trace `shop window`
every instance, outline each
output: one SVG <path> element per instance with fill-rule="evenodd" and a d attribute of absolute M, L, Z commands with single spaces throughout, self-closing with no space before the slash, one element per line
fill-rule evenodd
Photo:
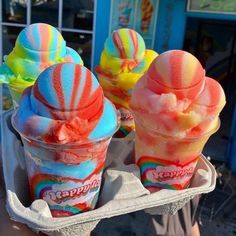
<path fill-rule="evenodd" d="M 44 1 L 41 1 L 40 5 L 36 0 L 36 3 L 31 5 L 31 23 L 36 23 L 38 22 L 47 23 L 54 26 L 54 27 L 58 27 L 58 20 L 59 10 L 58 12 L 59 6 L 59 0 L 48 0 Z"/>
<path fill-rule="evenodd" d="M 76 0 L 68 0 L 63 2 L 63 16 L 62 27 L 65 28 L 72 28 L 86 30 L 92 30 L 93 28 L 93 18 L 94 12 L 93 10 L 94 6 L 93 1 L 81 0 L 80 1 Z"/>
<path fill-rule="evenodd" d="M 3 47 L 2 45 L 3 51 L 3 55 L 8 55 L 11 51 L 13 48 L 15 44 L 16 39 L 18 35 L 23 28 L 22 27 L 10 26 L 4 26 L 2 27 L 2 31 Z"/>
<path fill-rule="evenodd" d="M 26 24 L 27 20 L 27 2 L 29 1 L 25 0 L 20 1 L 18 0 L 2 0 L 2 21 L 4 22 L 15 23 Z"/>
<path fill-rule="evenodd" d="M 67 45 L 77 51 L 81 56 L 85 65 L 90 68 L 91 66 L 91 57 L 92 39 L 92 35 L 90 34 L 81 33 L 69 32 L 62 31 L 62 34 L 67 43 Z"/>
<path fill-rule="evenodd" d="M 94 0 L 2 0 L 1 4 L 2 4 L 0 15 L 1 22 L 0 24 L 1 30 L 0 30 L 2 42 L 0 46 L 0 57 L 1 59 L 11 51 L 14 46 L 16 38 L 23 27 L 32 23 L 42 22 L 50 24 L 57 28 L 61 31 L 67 42 L 67 45 L 70 46 L 80 53 L 86 67 L 91 68 L 92 64 L 92 51 L 94 6 Z"/>
<path fill-rule="evenodd" d="M 188 51 L 196 56 L 206 70 L 206 75 L 219 81 L 225 91 L 227 103 L 220 115 L 222 121 L 219 131 L 210 139 L 205 147 L 204 152 L 206 153 L 214 159 L 222 161 L 226 158 L 226 150 L 228 143 L 232 121 L 232 116 L 234 109 L 234 105 L 236 101 L 236 61 L 236 26 L 235 22 L 229 21 L 211 20 L 207 20 L 189 17 L 187 21 L 186 31 L 184 45 L 184 50 Z"/>

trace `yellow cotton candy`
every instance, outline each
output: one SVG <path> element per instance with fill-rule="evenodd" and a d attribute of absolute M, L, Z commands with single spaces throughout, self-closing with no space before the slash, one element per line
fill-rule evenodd
<path fill-rule="evenodd" d="M 101 67 L 104 71 L 111 72 L 113 74 L 117 74 L 121 72 L 122 71 L 121 66 L 121 60 L 119 58 L 115 58 L 111 56 L 107 53 L 106 52 L 104 49 L 101 55 L 100 61 L 100 65 Z"/>
<path fill-rule="evenodd" d="M 125 90 L 128 90 L 133 89 L 134 86 L 141 76 L 140 74 L 130 73 L 123 73 L 117 76 L 117 83 L 116 81 L 117 86 Z"/>
<path fill-rule="evenodd" d="M 152 62 L 159 54 L 154 51 L 155 50 L 146 49 L 145 55 L 146 63 L 146 68 L 145 66 L 144 71 L 146 71 Z"/>

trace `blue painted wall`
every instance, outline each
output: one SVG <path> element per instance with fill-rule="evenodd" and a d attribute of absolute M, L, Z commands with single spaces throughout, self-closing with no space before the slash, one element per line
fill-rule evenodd
<path fill-rule="evenodd" d="M 181 49 L 183 45 L 185 31 L 186 17 L 185 13 L 186 5 L 186 0 L 177 0 L 179 1 L 173 0 L 160 0 L 159 9 L 157 20 L 157 25 L 155 41 L 154 48 L 158 53 L 161 53 L 167 50 L 174 49 Z"/>
<path fill-rule="evenodd" d="M 110 12 L 111 2 L 110 0 L 97 0 L 96 6 L 96 10 L 95 29 L 95 38 L 94 51 L 94 55 L 93 66 L 94 66 L 98 65 L 100 60 L 100 56 L 104 46 L 104 43 L 108 35 L 109 31 Z"/>

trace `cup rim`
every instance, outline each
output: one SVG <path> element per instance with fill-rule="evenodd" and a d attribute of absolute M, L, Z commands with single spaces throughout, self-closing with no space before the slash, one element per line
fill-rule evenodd
<path fill-rule="evenodd" d="M 121 115 L 119 110 L 117 109 L 115 109 L 117 116 L 117 124 L 115 130 L 113 130 L 113 132 L 108 135 L 101 137 L 97 139 L 83 141 L 68 143 L 52 143 L 50 142 L 48 143 L 42 140 L 37 139 L 32 137 L 30 137 L 24 134 L 17 129 L 14 123 L 14 117 L 16 116 L 17 110 L 16 108 L 15 110 L 11 117 L 11 123 L 13 127 L 20 135 L 23 139 L 29 142 L 33 142 L 31 141 L 38 143 L 43 146 L 43 145 L 50 146 L 60 147 L 61 146 L 71 146 L 69 147 L 78 146 L 84 146 L 96 143 L 99 143 L 103 141 L 111 139 L 113 135 L 117 132 L 120 127 L 121 119 L 120 120 Z"/>
<path fill-rule="evenodd" d="M 137 123 L 150 132 L 157 136 L 161 136 L 165 138 L 166 139 L 170 139 L 182 141 L 185 140 L 195 140 L 201 138 L 208 137 L 218 131 L 221 125 L 221 122 L 219 116 L 217 119 L 217 124 L 210 130 L 209 131 L 204 133 L 200 135 L 193 135 L 189 137 L 183 136 L 185 137 L 180 136 L 176 136 L 164 134 L 159 131 L 155 130 L 152 128 L 148 126 L 144 126 L 140 120 L 141 119 L 137 119 L 137 117 L 132 110 L 132 113 L 134 117 L 135 123 Z"/>

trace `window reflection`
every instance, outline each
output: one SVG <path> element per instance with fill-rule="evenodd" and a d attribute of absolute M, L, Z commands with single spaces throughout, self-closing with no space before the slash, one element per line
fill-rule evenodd
<path fill-rule="evenodd" d="M 27 0 L 2 0 L 2 16 L 3 22 L 19 23 L 24 24 L 26 23 L 26 18 L 27 4 Z"/>
<path fill-rule="evenodd" d="M 12 108 L 13 105 L 10 93 L 7 85 L 5 84 L 0 85 L 2 86 L 2 94 L 3 92 L 2 102 L 3 110 L 7 110 L 11 108 Z"/>
<path fill-rule="evenodd" d="M 2 29 L 3 35 L 3 56 L 6 55 L 7 55 L 11 52 L 14 47 L 16 39 L 18 35 L 23 28 L 21 27 L 5 26 L 3 26 L 3 31 Z"/>
<path fill-rule="evenodd" d="M 93 17 L 94 1 L 92 0 L 65 0 L 67 1 L 63 1 L 63 17 L 62 26 L 65 28 L 71 28 L 87 30 L 92 30 L 93 28 Z"/>
<path fill-rule="evenodd" d="M 84 64 L 87 68 L 91 69 L 91 57 L 92 39 L 92 35 L 90 34 L 75 33 L 69 32 L 62 32 L 62 34 L 67 43 L 67 45 L 75 50 L 79 53 L 81 57 L 84 62 Z"/>
<path fill-rule="evenodd" d="M 39 22 L 43 23 L 47 23 L 56 27 L 58 26 L 58 15 L 59 1 L 57 0 L 38 0 L 40 1 L 35 0 L 34 3 L 35 1 L 34 5 L 32 2 L 31 13 L 31 23 L 35 23 Z"/>

